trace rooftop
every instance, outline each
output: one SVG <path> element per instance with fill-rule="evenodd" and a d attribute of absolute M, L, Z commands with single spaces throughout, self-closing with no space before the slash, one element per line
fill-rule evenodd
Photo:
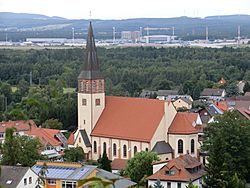
<path fill-rule="evenodd" d="M 17 187 L 17 186 L 22 179 L 23 177 L 30 168 L 29 167 L 11 166 L 5 166 L 1 165 L 0 185 L 4 187 L 5 188 L 12 188 Z"/>
<path fill-rule="evenodd" d="M 218 89 L 206 88 L 201 92 L 200 96 L 221 96 L 224 90 L 225 91 L 224 89 Z"/>
<path fill-rule="evenodd" d="M 150 99 L 138 98 L 120 97 L 106 96 L 106 105 L 104 110 L 92 132 L 90 136 L 94 136 L 110 138 L 118 138 L 140 141 L 150 142 L 150 141 L 159 125 L 164 115 L 164 109 L 165 101 Z M 143 130 L 143 134 L 137 134 L 142 132 Z"/>
<path fill-rule="evenodd" d="M 178 112 L 175 117 L 168 130 L 168 133 L 173 134 L 193 134 L 199 132 L 196 128 L 196 122 L 199 114 L 198 113 L 184 112 Z"/>
<path fill-rule="evenodd" d="M 196 158 L 186 154 L 187 155 L 182 155 L 170 161 L 158 171 L 152 175 L 147 178 L 147 179 L 151 180 L 155 180 L 176 181 L 180 181 L 187 182 L 195 180 L 205 175 L 205 172 L 200 162 Z"/>

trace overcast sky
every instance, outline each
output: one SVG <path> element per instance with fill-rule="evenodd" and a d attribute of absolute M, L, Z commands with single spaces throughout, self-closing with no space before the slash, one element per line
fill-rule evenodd
<path fill-rule="evenodd" d="M 82 18 L 85 19 L 89 19 L 89 12 L 92 11 L 92 19 L 115 19 L 138 18 L 153 18 L 162 17 L 162 18 L 183 16 L 198 17 L 203 17 L 213 15 L 243 14 L 250 14 L 250 0 L 122 0 L 124 1 L 118 0 L 0 0 L 0 12 L 7 12 L 30 13 L 42 14 L 50 16 L 59 16 L 67 18 L 76 19 Z"/>

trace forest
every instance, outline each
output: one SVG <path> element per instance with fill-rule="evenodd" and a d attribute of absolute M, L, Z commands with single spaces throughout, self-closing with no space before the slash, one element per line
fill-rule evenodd
<path fill-rule="evenodd" d="M 194 99 L 198 98 L 202 90 L 206 87 L 212 88 L 221 87 L 230 90 L 236 86 L 237 81 L 244 80 L 250 81 L 250 48 L 224 48 L 220 49 L 204 48 L 194 48 L 182 47 L 174 48 L 132 47 L 130 48 L 98 48 L 98 54 L 100 66 L 105 79 L 105 89 L 106 95 L 113 95 L 138 97 L 143 89 L 157 90 L 160 89 L 178 89 L 179 92 L 192 95 Z M 85 49 L 81 48 L 75 48 L 73 49 L 42 49 L 38 50 L 30 49 L 26 50 L 0 49 L 0 112 L 0 120 L 31 118 L 35 120 L 38 125 L 43 125 L 46 120 L 55 119 L 62 123 L 64 129 L 73 130 L 77 124 L 76 88 L 77 82 L 77 77 L 83 65 L 85 56 Z M 226 85 L 220 86 L 216 83 L 223 77 L 226 81 Z"/>

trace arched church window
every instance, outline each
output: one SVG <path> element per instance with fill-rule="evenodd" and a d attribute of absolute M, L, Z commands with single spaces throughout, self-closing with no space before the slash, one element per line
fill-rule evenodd
<path fill-rule="evenodd" d="M 94 153 L 97 153 L 97 143 L 98 142 L 94 141 Z"/>
<path fill-rule="evenodd" d="M 179 139 L 178 142 L 178 153 L 183 153 L 183 140 Z"/>
<path fill-rule="evenodd" d="M 191 139 L 191 153 L 194 153 L 195 147 L 194 139 Z"/>
<path fill-rule="evenodd" d="M 103 152 L 107 153 L 106 148 L 106 142 L 104 142 L 103 145 Z"/>
<path fill-rule="evenodd" d="M 113 156 L 116 156 L 117 154 L 117 150 L 115 142 L 113 145 Z"/>
<path fill-rule="evenodd" d="M 134 146 L 134 156 L 137 152 L 137 146 Z"/>
<path fill-rule="evenodd" d="M 123 157 L 127 157 L 127 146 L 125 145 L 123 145 Z"/>

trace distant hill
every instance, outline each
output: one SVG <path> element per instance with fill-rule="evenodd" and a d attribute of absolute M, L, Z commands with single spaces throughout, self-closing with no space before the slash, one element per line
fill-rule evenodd
<path fill-rule="evenodd" d="M 226 38 L 231 39 L 236 37 L 238 25 L 241 25 L 241 35 L 245 37 L 250 37 L 250 15 L 226 15 L 224 16 L 211 16 L 204 18 L 178 17 L 174 18 L 141 18 L 117 20 L 92 20 L 96 37 L 97 38 L 112 38 L 112 28 L 115 27 L 118 39 L 120 36 L 120 32 L 126 30 L 139 30 L 140 27 L 144 28 L 149 27 L 161 28 L 164 27 L 171 28 L 167 31 L 155 31 L 149 33 L 151 34 L 172 34 L 172 27 L 175 27 L 175 34 L 179 37 L 185 40 L 201 39 L 205 39 L 205 29 L 207 25 L 209 29 L 209 39 L 222 39 Z M 82 38 L 86 37 L 86 33 L 89 21 L 81 19 L 77 20 L 72 20 L 60 17 L 52 17 L 36 14 L 17 13 L 5 12 L 0 12 L 0 40 L 5 40 L 7 32 L 8 40 L 17 41 L 24 40 L 30 37 L 59 37 L 72 38 L 72 28 L 75 28 L 75 38 Z M 144 34 L 146 34 L 144 29 Z"/>

